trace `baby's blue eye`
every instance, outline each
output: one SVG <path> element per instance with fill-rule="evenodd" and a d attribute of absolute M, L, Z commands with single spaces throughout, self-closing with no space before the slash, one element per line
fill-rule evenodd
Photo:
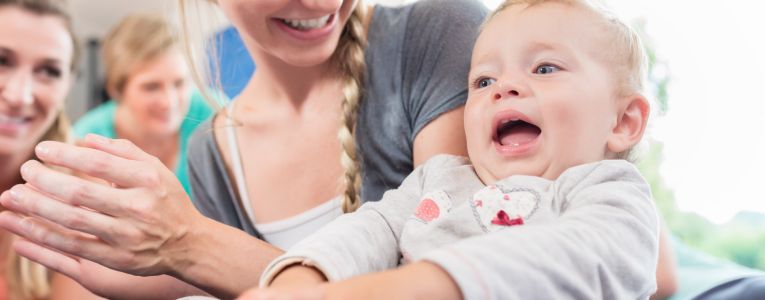
<path fill-rule="evenodd" d="M 556 66 L 548 64 L 544 64 L 537 67 L 535 71 L 536 74 L 548 74 L 559 71 L 561 70 Z"/>
<path fill-rule="evenodd" d="M 478 78 L 480 79 L 476 80 L 475 85 L 477 88 L 483 88 L 487 87 L 495 82 L 496 82 L 496 80 L 491 78 Z"/>

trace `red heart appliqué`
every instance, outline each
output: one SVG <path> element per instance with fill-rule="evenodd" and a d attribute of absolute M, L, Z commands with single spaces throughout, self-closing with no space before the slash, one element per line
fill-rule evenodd
<path fill-rule="evenodd" d="M 437 218 L 440 214 L 440 210 L 436 202 L 432 199 L 429 198 L 422 200 L 417 208 L 415 215 L 418 218 L 426 222 L 429 222 Z"/>

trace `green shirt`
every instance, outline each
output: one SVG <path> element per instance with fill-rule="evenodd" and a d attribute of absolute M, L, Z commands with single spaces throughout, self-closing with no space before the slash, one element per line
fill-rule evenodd
<path fill-rule="evenodd" d="M 178 162 L 174 171 L 175 174 L 188 194 L 191 195 L 188 173 L 186 154 L 188 140 L 198 125 L 205 121 L 212 115 L 213 111 L 208 105 L 199 91 L 195 90 L 192 93 L 189 109 L 180 127 L 180 142 Z M 83 138 L 86 134 L 91 133 L 110 138 L 117 138 L 115 127 L 115 116 L 117 108 L 117 104 L 114 100 L 110 100 L 89 111 L 76 122 L 73 129 L 76 138 Z"/>
<path fill-rule="evenodd" d="M 691 248 L 682 243 L 678 238 L 672 237 L 671 242 L 677 262 L 677 276 L 679 285 L 677 291 L 670 299 L 677 300 L 691 299 L 696 296 L 717 286 L 734 280 L 750 276 L 758 275 L 762 276 L 762 272 L 744 267 L 706 254 L 700 251 Z"/>

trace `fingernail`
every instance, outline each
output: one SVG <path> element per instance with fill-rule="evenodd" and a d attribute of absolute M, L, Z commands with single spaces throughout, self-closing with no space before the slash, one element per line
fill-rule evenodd
<path fill-rule="evenodd" d="M 108 144 L 109 142 L 110 141 L 106 138 L 102 136 L 94 134 L 89 134 L 86 136 L 86 140 L 99 144 Z"/>
<path fill-rule="evenodd" d="M 43 157 L 47 156 L 50 152 L 50 148 L 43 144 L 45 144 L 46 143 L 41 143 L 36 146 L 36 152 L 37 156 L 42 158 Z"/>
<path fill-rule="evenodd" d="M 18 203 L 21 199 L 23 196 L 23 192 L 20 187 L 15 186 L 9 191 L 11 198 L 12 201 L 16 203 Z"/>
<path fill-rule="evenodd" d="M 30 167 L 30 161 L 28 161 L 22 165 L 20 169 L 20 174 L 21 172 L 23 178 L 28 172 Z"/>

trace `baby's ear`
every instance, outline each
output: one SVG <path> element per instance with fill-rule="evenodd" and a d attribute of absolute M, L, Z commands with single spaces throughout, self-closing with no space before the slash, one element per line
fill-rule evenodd
<path fill-rule="evenodd" d="M 639 94 L 633 94 L 621 100 L 617 117 L 617 122 L 607 143 L 608 150 L 613 153 L 620 153 L 628 150 L 633 146 L 640 142 L 646 128 L 650 110 L 650 106 L 645 97 Z"/>

